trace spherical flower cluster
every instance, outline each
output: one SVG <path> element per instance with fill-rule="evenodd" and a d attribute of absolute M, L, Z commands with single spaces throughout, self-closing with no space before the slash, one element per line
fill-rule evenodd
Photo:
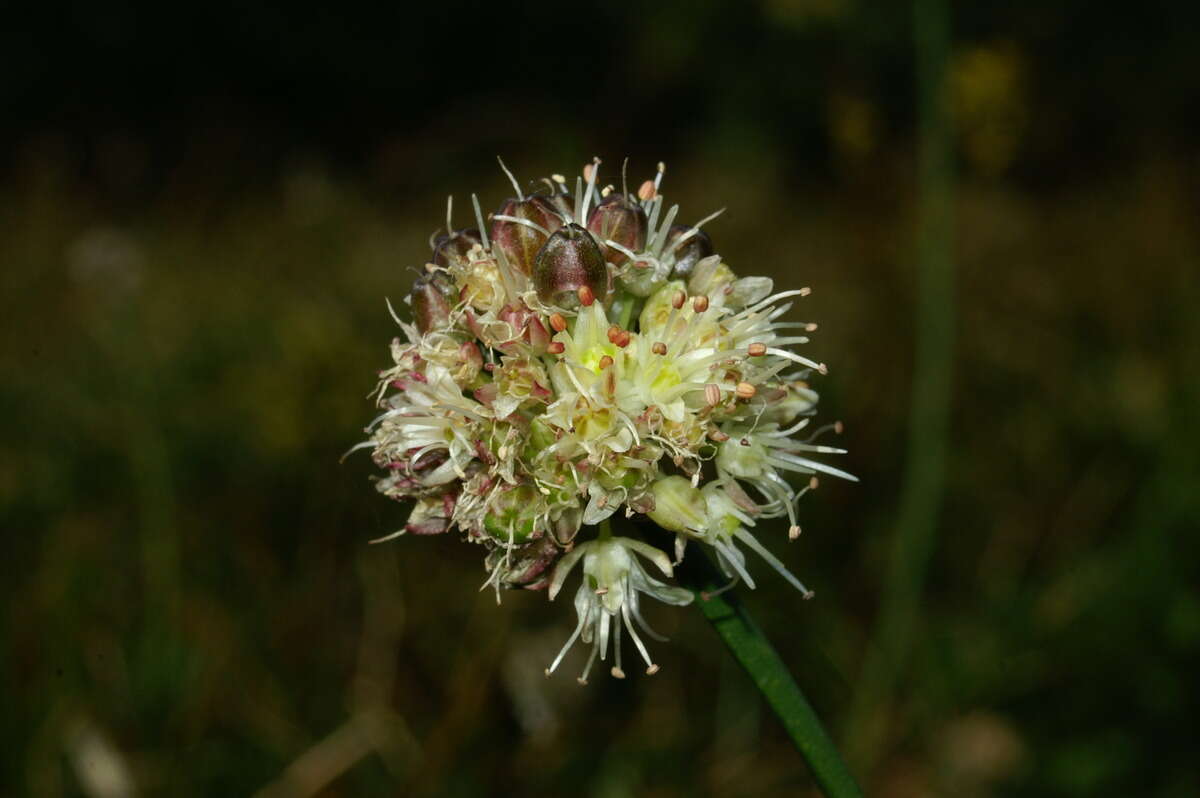
<path fill-rule="evenodd" d="M 710 547 L 730 582 L 754 586 L 742 547 L 762 557 L 805 595 L 812 595 L 750 532 L 759 519 L 788 517 L 792 539 L 799 534 L 796 504 L 822 474 L 854 479 L 813 456 L 844 451 L 826 446 L 793 437 L 809 426 L 818 399 L 807 380 L 826 366 L 793 351 L 817 325 L 783 319 L 805 288 L 774 293 L 770 278 L 736 275 L 699 226 L 675 224 L 679 206 L 666 206 L 660 190 L 664 167 L 634 193 L 598 185 L 599 160 L 591 162 L 571 190 L 558 174 L 528 196 L 510 174 L 516 194 L 485 220 L 473 196 L 477 228 L 454 231 L 448 206 L 446 232 L 431 241 L 433 253 L 407 298 L 413 322 L 396 320 L 404 334 L 391 343 L 392 367 L 382 373 L 376 397 L 381 413 L 367 428 L 367 447 L 384 473 L 375 484 L 386 496 L 415 502 L 407 523 L 393 535 L 432 535 L 455 530 L 486 550 L 487 587 L 547 589 L 553 600 L 580 561 L 584 576 L 574 598 L 578 626 L 546 674 L 553 672 L 578 638 L 592 648 L 581 682 L 614 641 L 614 676 L 621 677 L 622 626 L 652 674 L 657 670 L 637 629 L 658 640 L 641 615 L 642 594 L 670 604 L 688 604 L 693 594 L 650 576 L 640 559 L 670 578 L 674 566 L 669 555 L 638 539 L 611 536 L 609 517 L 647 518 L 675 535 L 674 562 L 682 561 L 688 540 Z M 580 540 L 581 529 L 599 526 L 596 538 Z M 806 480 L 798 490 L 788 478 L 794 474 Z"/>

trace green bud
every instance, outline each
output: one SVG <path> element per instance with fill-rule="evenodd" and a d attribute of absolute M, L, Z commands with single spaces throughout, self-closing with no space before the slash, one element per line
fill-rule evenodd
<path fill-rule="evenodd" d="M 681 476 L 675 475 L 658 480 L 651 486 L 650 491 L 655 503 L 655 508 L 648 513 L 649 517 L 661 527 L 671 532 L 701 532 L 707 525 L 706 501 L 700 490 L 693 486 L 689 480 Z"/>
<path fill-rule="evenodd" d="M 555 232 L 538 252 L 534 261 L 533 280 L 540 299 L 544 302 L 565 307 L 572 307 L 579 303 L 578 291 L 585 286 L 589 288 L 597 300 L 603 301 L 608 291 L 608 268 L 598 245 L 590 232 L 575 224 L 568 224 Z"/>
<path fill-rule="evenodd" d="M 536 488 L 526 485 L 522 485 L 500 493 L 494 498 L 484 521 L 485 530 L 498 542 L 507 543 L 511 540 L 514 544 L 522 544 L 528 541 L 534 533 L 537 508 L 541 506 Z"/>

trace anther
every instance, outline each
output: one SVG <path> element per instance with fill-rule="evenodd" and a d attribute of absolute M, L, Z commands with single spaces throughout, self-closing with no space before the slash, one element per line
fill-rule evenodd
<path fill-rule="evenodd" d="M 586 679 L 582 677 L 576 677 L 576 680 L 578 684 L 582 686 L 586 686 L 588 683 Z"/>
<path fill-rule="evenodd" d="M 751 357 L 760 357 L 766 354 L 767 348 L 765 344 L 760 342 L 750 343 L 748 350 L 748 355 Z"/>
<path fill-rule="evenodd" d="M 608 355 L 603 355 L 600 359 L 598 364 L 600 369 L 605 369 L 612 365 L 614 361 L 612 357 Z"/>
<path fill-rule="evenodd" d="M 611 675 L 615 678 L 620 679 L 624 679 L 626 675 L 622 669 L 618 667 L 614 666 L 611 670 Z"/>
<path fill-rule="evenodd" d="M 615 345 L 621 348 L 625 348 L 631 342 L 631 334 L 626 330 L 621 330 L 617 337 L 613 342 Z"/>
<path fill-rule="evenodd" d="M 585 284 L 586 285 L 580 286 L 577 293 L 581 304 L 585 306 L 591 306 L 595 300 L 595 294 L 591 287 Z"/>
<path fill-rule="evenodd" d="M 813 332 L 817 330 L 819 325 L 816 323 L 807 323 L 805 326 L 805 330 L 809 332 Z"/>
<path fill-rule="evenodd" d="M 677 291 L 672 298 L 672 306 L 677 310 L 682 308 L 686 300 L 686 294 L 682 291 Z"/>
<path fill-rule="evenodd" d="M 811 295 L 812 291 L 811 287 L 806 286 L 799 289 L 799 296 L 806 296 Z"/>
<path fill-rule="evenodd" d="M 788 535 L 789 539 L 794 541 L 800 536 L 801 532 L 801 528 L 797 525 L 792 525 L 789 529 Z"/>
<path fill-rule="evenodd" d="M 560 313 L 553 313 L 549 318 L 550 326 L 557 332 L 561 332 L 565 330 L 567 325 L 565 318 Z"/>
<path fill-rule="evenodd" d="M 665 343 L 661 342 L 655 342 L 652 347 L 652 352 L 657 355 L 666 355 L 667 351 L 667 347 Z"/>
<path fill-rule="evenodd" d="M 607 337 L 610 342 L 615 344 L 621 331 L 620 325 L 612 324 L 607 331 Z"/>
<path fill-rule="evenodd" d="M 693 300 L 693 309 L 695 313 L 703 313 L 709 308 L 709 301 L 707 295 L 698 295 Z"/>
<path fill-rule="evenodd" d="M 554 341 L 547 345 L 547 351 L 551 354 L 557 355 L 562 354 L 565 350 L 565 346 L 562 342 Z"/>
<path fill-rule="evenodd" d="M 653 181 L 647 179 L 639 188 L 637 194 L 640 200 L 648 200 L 653 199 L 656 194 Z"/>
<path fill-rule="evenodd" d="M 828 369 L 825 363 L 820 363 L 818 366 L 818 373 L 824 375 L 828 375 Z"/>
<path fill-rule="evenodd" d="M 810 490 L 816 490 L 819 485 L 819 480 L 816 476 L 812 476 L 809 481 L 808 485 Z"/>
<path fill-rule="evenodd" d="M 843 433 L 844 427 L 843 422 L 839 420 L 834 422 L 834 430 L 835 434 L 840 435 Z"/>
<path fill-rule="evenodd" d="M 645 673 L 648 675 L 652 675 L 656 674 L 659 670 L 659 665 L 651 663 L 647 668 Z"/>
<path fill-rule="evenodd" d="M 747 382 L 739 382 L 736 387 L 735 392 L 738 397 L 744 399 L 750 399 L 756 394 L 756 390 L 755 386 Z"/>
<path fill-rule="evenodd" d="M 705 398 L 708 404 L 712 406 L 719 404 L 721 397 L 721 393 L 719 387 L 715 384 L 710 383 L 705 386 L 704 390 Z"/>
<path fill-rule="evenodd" d="M 605 595 L 609 592 L 607 587 L 596 588 L 595 593 L 596 595 L 601 596 Z"/>
<path fill-rule="evenodd" d="M 545 668 L 544 671 L 544 675 L 547 679 L 550 678 L 551 674 L 551 670 L 549 668 Z"/>
<path fill-rule="evenodd" d="M 595 168 L 594 163 L 589 163 L 584 166 L 582 171 L 583 177 L 586 182 L 591 182 Z"/>
<path fill-rule="evenodd" d="M 730 436 L 726 433 L 715 427 L 710 429 L 707 436 L 714 441 L 720 443 L 729 440 Z"/>

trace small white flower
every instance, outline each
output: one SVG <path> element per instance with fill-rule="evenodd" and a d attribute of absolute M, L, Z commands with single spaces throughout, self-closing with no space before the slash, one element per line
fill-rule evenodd
<path fill-rule="evenodd" d="M 578 621 L 575 629 L 546 672 L 547 677 L 554 671 L 578 638 L 592 647 L 587 664 L 578 681 L 584 685 L 598 654 L 601 661 L 606 660 L 610 635 L 614 638 L 614 665 L 611 672 L 614 677 L 623 678 L 621 646 L 621 624 L 625 627 L 646 664 L 648 675 L 657 672 L 658 666 L 654 664 L 635 627 L 639 627 L 654 640 L 666 640 L 647 625 L 640 612 L 640 593 L 676 607 L 690 603 L 693 597 L 690 591 L 663 583 L 650 576 L 634 555 L 638 554 L 652 562 L 668 577 L 673 575 L 671 563 L 665 553 L 645 543 L 627 538 L 617 537 L 590 541 L 579 545 L 559 561 L 549 586 L 549 598 L 553 601 L 576 563 L 583 559 L 583 578 L 574 600 Z"/>

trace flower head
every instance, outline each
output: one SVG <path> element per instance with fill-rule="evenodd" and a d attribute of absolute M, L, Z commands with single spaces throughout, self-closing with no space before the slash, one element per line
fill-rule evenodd
<path fill-rule="evenodd" d="M 815 442 L 830 426 L 801 441 L 819 400 L 808 381 L 827 367 L 797 352 L 817 325 L 786 319 L 794 303 L 810 293 L 806 287 L 776 292 L 769 277 L 738 275 L 700 228 L 720 211 L 692 225 L 678 224 L 679 207 L 667 204 L 660 192 L 665 166 L 633 192 L 601 187 L 596 159 L 571 188 L 560 175 L 544 181 L 546 188 L 527 194 L 506 169 L 516 194 L 485 219 L 474 196 L 475 227 L 454 231 L 448 203 L 446 230 L 433 238 L 431 255 L 407 300 L 414 321 L 397 320 L 402 334 L 391 343 L 392 365 L 381 373 L 376 397 L 380 411 L 357 448 L 369 448 L 383 472 L 375 485 L 385 496 L 415 502 L 405 525 L 388 537 L 456 532 L 486 549 L 487 582 L 499 597 L 501 588 L 547 589 L 553 599 L 574 566 L 582 561 L 584 580 L 575 598 L 578 626 L 549 671 L 553 672 L 576 639 L 592 644 L 592 658 L 604 658 L 612 635 L 619 675 L 622 625 L 651 670 L 655 668 L 637 630 L 655 638 L 640 616 L 642 594 L 672 604 L 688 603 L 692 594 L 649 576 L 639 557 L 671 577 L 668 555 L 631 537 L 589 539 L 588 529 L 615 517 L 647 518 L 676 535 L 675 562 L 683 558 L 688 540 L 711 548 L 730 581 L 755 585 L 742 550 L 753 550 L 806 595 L 810 593 L 751 532 L 761 520 L 787 516 L 793 539 L 799 530 L 797 500 L 816 485 L 816 474 L 854 478 L 820 459 L 844 450 Z"/>

